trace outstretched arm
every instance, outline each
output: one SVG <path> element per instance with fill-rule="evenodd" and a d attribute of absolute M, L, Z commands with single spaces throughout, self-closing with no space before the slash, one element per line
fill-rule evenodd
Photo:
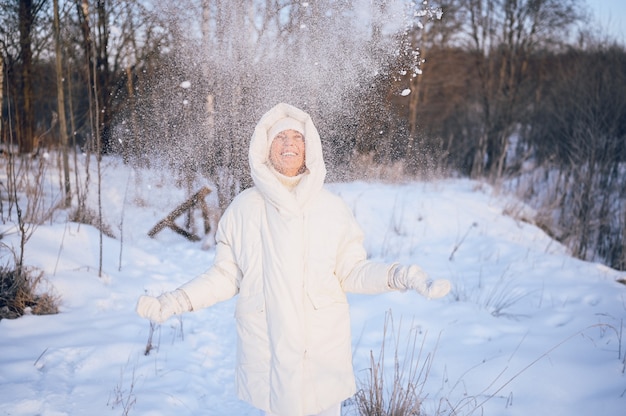
<path fill-rule="evenodd" d="M 239 292 L 239 284 L 242 274 L 235 261 L 232 248 L 223 237 L 219 235 L 216 250 L 215 261 L 211 268 L 204 273 L 191 280 L 172 292 L 167 292 L 157 297 L 147 296 L 141 296 L 138 301 L 136 309 L 140 316 L 158 323 L 162 323 L 174 315 L 197 310 L 208 307 L 214 304 L 231 298 Z"/>
<path fill-rule="evenodd" d="M 383 293 L 387 291 L 412 289 L 429 299 L 444 297 L 450 290 L 451 286 L 449 281 L 444 279 L 432 279 L 419 267 L 415 265 L 401 265 L 397 263 L 381 263 L 368 260 L 363 244 L 364 237 L 361 229 L 354 218 L 350 214 L 350 219 L 346 234 L 339 251 L 336 272 L 344 291 L 365 294 Z"/>

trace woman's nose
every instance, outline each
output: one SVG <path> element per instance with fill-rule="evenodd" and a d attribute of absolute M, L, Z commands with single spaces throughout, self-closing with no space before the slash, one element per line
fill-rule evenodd
<path fill-rule="evenodd" d="M 283 145 L 290 145 L 294 146 L 296 145 L 298 140 L 296 138 L 290 137 L 283 137 L 282 140 Z"/>

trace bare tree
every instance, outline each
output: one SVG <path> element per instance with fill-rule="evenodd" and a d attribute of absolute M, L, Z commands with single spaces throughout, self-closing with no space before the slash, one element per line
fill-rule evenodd
<path fill-rule="evenodd" d="M 31 153 L 35 146 L 35 138 L 36 134 L 34 114 L 33 67 L 34 63 L 33 58 L 34 48 L 38 47 L 35 32 L 39 19 L 47 2 L 46 0 L 25 0 L 21 1 L 5 1 L 0 4 L 0 45 L 2 49 L 9 76 L 7 81 L 14 85 L 16 105 L 14 106 L 16 126 L 16 135 L 20 153 Z"/>
<path fill-rule="evenodd" d="M 526 109 L 527 95 L 533 92 L 528 84 L 529 76 L 528 67 L 530 56 L 540 48 L 556 44 L 565 40 L 570 27 L 582 17 L 579 11 L 581 0 L 463 0 L 461 4 L 468 21 L 468 46 L 474 51 L 475 65 L 479 81 L 482 128 L 473 165 L 473 176 L 479 176 L 485 173 L 490 174 L 493 179 L 499 178 L 504 171 L 510 136 Z"/>
<path fill-rule="evenodd" d="M 4 125 L 3 113 L 4 103 L 4 72 L 5 68 L 4 63 L 4 54 L 0 50 L 0 143 L 5 143 L 4 132 L 5 132 Z"/>
<path fill-rule="evenodd" d="M 33 105 L 32 76 L 32 61 L 31 34 L 33 29 L 35 10 L 32 0 L 19 1 L 18 15 L 19 17 L 19 40 L 22 62 L 21 74 L 22 94 L 22 105 L 23 110 L 21 116 L 21 133 L 18 139 L 21 153 L 28 153 L 32 151 L 34 147 L 34 128 Z"/>
<path fill-rule="evenodd" d="M 614 45 L 600 45 L 583 51 L 573 50 L 552 57 L 548 63 L 553 72 L 544 75 L 546 86 L 534 106 L 535 110 L 527 138 L 533 148 L 536 162 L 544 166 L 546 170 L 561 170 L 563 178 L 563 185 L 555 188 L 553 199 L 559 202 L 543 201 L 542 207 L 555 206 L 559 227 L 564 230 L 561 239 L 569 246 L 577 257 L 590 260 L 598 258 L 619 269 L 624 269 L 624 229 L 623 214 L 626 203 L 626 191 L 623 180 L 623 165 L 626 155 L 623 144 L 626 139 L 626 105 L 622 98 L 626 92 L 626 50 Z"/>
<path fill-rule="evenodd" d="M 69 207 L 72 199 L 69 169 L 68 142 L 65 106 L 65 98 L 63 76 L 62 52 L 60 32 L 59 13 L 58 0 L 54 0 L 53 10 L 54 16 L 55 52 L 57 91 L 57 101 L 59 125 L 61 142 L 61 151 L 63 156 L 62 161 L 63 165 L 64 179 L 65 206 Z"/>

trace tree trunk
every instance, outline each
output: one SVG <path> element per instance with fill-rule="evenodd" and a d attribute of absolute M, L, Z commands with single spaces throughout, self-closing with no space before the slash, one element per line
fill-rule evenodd
<path fill-rule="evenodd" d="M 3 98 L 4 72 L 4 60 L 2 56 L 0 54 L 0 109 L 4 108 L 3 107 Z M 3 111 L 0 111 L 0 143 L 5 143 L 8 141 L 3 138 L 4 133 L 3 126 Z"/>
<path fill-rule="evenodd" d="M 99 152 L 103 154 L 111 152 L 111 107 L 110 103 L 111 99 L 109 95 L 110 75 L 108 45 L 109 35 L 106 4 L 107 2 L 99 0 L 96 4 L 97 21 L 95 22 L 96 26 L 96 37 L 95 52 L 96 70 L 94 82 L 97 83 L 97 93 L 96 97 L 100 110 L 97 115 L 97 119 L 99 124 L 100 144 Z"/>
<path fill-rule="evenodd" d="M 23 0 L 19 2 L 19 29 L 20 47 L 22 58 L 22 65 L 20 74 L 22 90 L 22 109 L 16 109 L 22 113 L 18 139 L 19 147 L 19 152 L 23 154 L 32 152 L 34 148 L 34 127 L 33 104 L 32 69 L 32 40 L 31 36 L 34 18 L 33 11 L 33 4 L 32 0 Z"/>
<path fill-rule="evenodd" d="M 93 59 L 93 40 L 91 34 L 89 15 L 89 4 L 87 0 L 75 0 L 76 4 L 78 19 L 80 23 L 80 28 L 83 38 L 83 47 L 85 70 L 85 77 L 88 81 L 89 99 L 89 107 L 90 105 L 89 115 L 91 131 L 91 143 L 86 145 L 89 151 L 93 150 L 94 145 L 98 129 L 98 117 L 94 108 L 96 100 L 96 82 L 94 78 L 92 69 L 95 65 Z"/>
<path fill-rule="evenodd" d="M 71 191 L 69 167 L 68 146 L 67 123 L 66 124 L 65 102 L 63 74 L 59 16 L 58 0 L 54 0 L 53 4 L 54 12 L 55 51 L 56 57 L 57 103 L 61 145 L 61 149 L 63 157 L 64 191 L 65 193 L 65 207 L 70 207 L 72 196 Z"/>

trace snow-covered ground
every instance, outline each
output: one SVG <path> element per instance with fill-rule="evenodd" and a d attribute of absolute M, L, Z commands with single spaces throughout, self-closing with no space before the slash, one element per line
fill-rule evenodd
<path fill-rule="evenodd" d="M 479 183 L 466 180 L 445 180 L 427 183 L 386 184 L 359 182 L 328 185 L 348 202 L 366 233 L 366 248 L 373 259 L 419 264 L 433 276 L 451 279 L 454 292 L 443 300 L 429 301 L 413 293 L 394 293 L 372 296 L 350 295 L 355 372 L 358 380 L 365 380 L 372 350 L 376 358 L 381 348 L 386 317 L 391 314 L 395 326 L 388 339 L 398 336 L 401 364 L 405 341 L 417 336 L 415 367 L 429 370 L 421 379 L 425 414 L 449 414 L 452 406 L 462 415 L 619 415 L 626 409 L 626 327 L 626 286 L 616 282 L 626 274 L 572 258 L 564 247 L 536 227 L 504 214 L 521 210 L 523 205 Z M 44 270 L 48 288 L 61 297 L 60 314 L 0 320 L 0 415 L 258 415 L 258 411 L 237 400 L 234 391 L 235 340 L 234 300 L 172 320 L 155 328 L 152 340 L 154 349 L 145 355 L 151 324 L 134 314 L 136 299 L 143 293 L 157 294 L 174 288 L 210 267 L 215 252 L 165 229 L 151 239 L 146 233 L 187 196 L 164 171 L 133 171 L 112 157 L 103 159 L 102 203 L 105 220 L 117 238 L 103 238 L 103 275 L 98 277 L 99 233 L 91 226 L 66 222 L 62 214 L 38 227 L 26 245 L 25 264 Z M 17 235 L 8 233 L 11 223 L 2 224 L 3 244 L 17 246 Z M 386 364 L 393 365 L 394 346 L 385 344 Z M 1 260 L 4 265 L 12 258 L 7 247 L 1 247 Z M 55 173 L 46 189 L 55 192 L 60 181 Z M 344 415 L 357 414 L 349 400 L 343 410 Z M 90 205 L 95 208 L 95 188 L 90 191 Z"/>

